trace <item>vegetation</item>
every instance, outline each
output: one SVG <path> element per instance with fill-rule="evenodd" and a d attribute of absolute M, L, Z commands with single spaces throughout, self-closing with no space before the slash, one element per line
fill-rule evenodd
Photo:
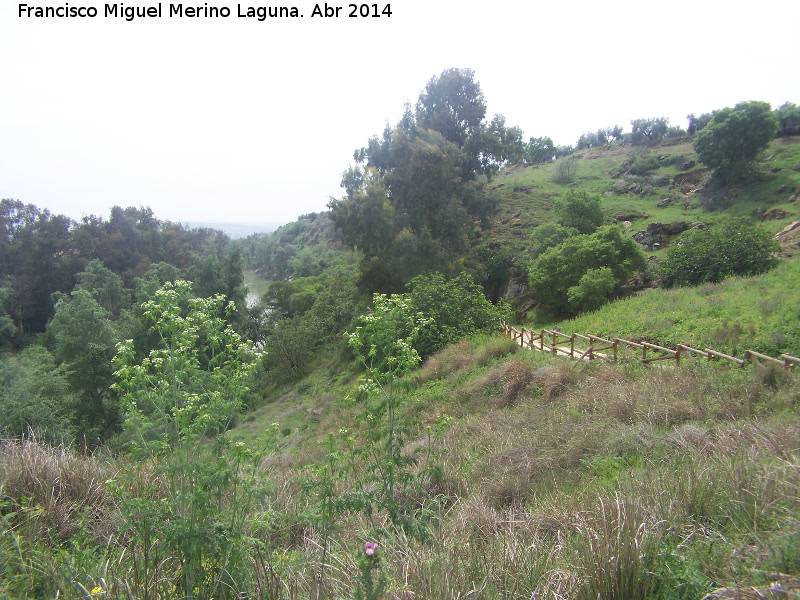
<path fill-rule="evenodd" d="M 499 334 L 501 320 L 673 346 L 680 343 L 741 356 L 743 350 L 800 356 L 798 238 L 782 235 L 780 259 L 773 236 L 795 212 L 800 146 L 793 134 L 794 104 L 766 115 L 760 103 L 744 103 L 766 122 L 775 119 L 780 137 L 748 159 L 748 179 L 710 180 L 699 149 L 737 120 L 740 106 L 689 119 L 694 143 L 665 119 L 637 119 L 628 134 L 617 126 L 583 134 L 574 149 L 541 137 L 522 143 L 522 132 L 499 115 L 487 120 L 484 96 L 471 70 L 449 69 L 430 80 L 399 122 L 357 152 L 330 213 L 305 215 L 271 234 L 233 242 L 210 230 L 192 230 L 157 220 L 149 209 L 113 208 L 109 222 L 92 216 L 78 223 L 11 199 L 2 202 L 0 238 L 0 425 L 0 596 L 79 598 L 320 598 L 612 598 L 699 599 L 717 586 L 764 596 L 769 585 L 800 589 L 800 480 L 797 370 L 752 366 L 721 371 L 702 360 L 655 368 L 620 350 L 618 363 L 580 362 L 520 348 Z M 272 281 L 265 294 L 245 305 L 244 267 Z M 653 288 L 654 280 L 679 288 Z"/>
<path fill-rule="evenodd" d="M 406 283 L 419 274 L 436 271 L 451 274 L 477 232 L 476 221 L 487 223 L 494 206 L 479 175 L 490 178 L 500 165 L 519 152 L 522 132 L 505 128 L 503 117 L 497 116 L 488 124 L 484 121 L 486 107 L 480 87 L 469 70 L 450 69 L 431 79 L 419 97 L 414 114 L 408 106 L 402 121 L 392 128 L 387 125 L 381 138 L 373 137 L 367 147 L 354 152 L 358 165 L 344 172 L 342 183 L 346 196 L 330 201 L 331 217 L 346 245 L 361 252 L 360 285 L 366 292 L 401 293 Z"/>
<path fill-rule="evenodd" d="M 531 289 L 536 298 L 558 312 L 565 314 L 574 314 L 581 309 L 593 309 L 605 302 L 610 295 L 617 290 L 637 271 L 646 268 L 646 258 L 633 240 L 624 237 L 616 225 L 600 227 L 594 234 L 569 237 L 559 245 L 549 249 L 535 259 L 529 266 L 528 278 Z"/>
<path fill-rule="evenodd" d="M 776 134 L 779 121 L 767 102 L 741 102 L 733 108 L 727 107 L 713 112 L 710 122 L 698 133 L 693 143 L 699 160 L 709 168 L 716 169 L 726 181 L 743 173 L 759 151 L 763 150 Z"/>
<path fill-rule="evenodd" d="M 752 225 L 747 219 L 729 219 L 707 229 L 695 229 L 682 236 L 680 245 L 670 247 L 660 265 L 660 271 L 664 285 L 668 287 L 714 283 L 732 275 L 751 276 L 765 272 L 776 264 L 776 255 L 780 248 L 778 242 L 762 228 Z"/>

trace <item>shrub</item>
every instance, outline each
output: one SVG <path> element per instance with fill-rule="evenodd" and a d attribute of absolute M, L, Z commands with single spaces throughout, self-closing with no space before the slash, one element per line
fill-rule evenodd
<path fill-rule="evenodd" d="M 558 245 L 573 235 L 578 233 L 577 229 L 568 228 L 553 222 L 548 222 L 534 228 L 531 232 L 530 237 L 531 245 L 527 253 L 531 259 L 535 259 L 550 248 Z"/>
<path fill-rule="evenodd" d="M 569 156 L 567 157 L 559 158 L 556 162 L 552 175 L 552 179 L 557 183 L 571 183 L 575 180 L 577 173 L 577 160 L 573 157 Z"/>
<path fill-rule="evenodd" d="M 647 150 L 640 147 L 634 149 L 627 155 L 630 163 L 628 170 L 632 173 L 639 175 L 644 175 L 656 170 L 661 166 L 656 155 L 653 154 Z"/>
<path fill-rule="evenodd" d="M 741 102 L 733 108 L 727 107 L 713 112 L 711 121 L 696 135 L 693 143 L 698 159 L 709 168 L 716 169 L 726 182 L 744 173 L 752 160 L 775 137 L 779 121 L 768 102 Z"/>
<path fill-rule="evenodd" d="M 747 218 L 737 218 L 724 221 L 707 229 L 691 230 L 680 238 L 681 243 L 669 248 L 659 267 L 664 287 L 696 285 L 708 282 L 717 282 L 732 275 L 751 276 L 765 272 L 776 264 L 775 254 L 779 249 L 778 243 L 763 229 L 750 223 Z"/>
<path fill-rule="evenodd" d="M 605 221 L 600 205 L 600 196 L 592 194 L 588 194 L 584 191 L 569 190 L 556 204 L 559 217 L 558 223 L 564 227 L 574 229 L 583 234 L 593 233 Z"/>
<path fill-rule="evenodd" d="M 571 314 L 587 305 L 595 306 L 621 287 L 635 272 L 646 268 L 648 262 L 634 240 L 624 237 L 618 226 L 609 225 L 599 228 L 595 234 L 570 237 L 558 246 L 550 249 L 531 263 L 529 267 L 529 284 L 536 300 L 561 313 Z M 569 292 L 573 288 L 571 299 Z M 609 278 L 609 271 L 614 280 Z"/>

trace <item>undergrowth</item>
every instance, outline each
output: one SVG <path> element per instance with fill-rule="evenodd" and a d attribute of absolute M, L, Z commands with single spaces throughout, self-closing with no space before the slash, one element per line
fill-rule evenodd
<path fill-rule="evenodd" d="M 758 368 L 720 372 L 705 364 L 648 368 L 633 362 L 614 364 L 582 363 L 519 349 L 499 338 L 476 338 L 442 349 L 412 374 L 410 385 L 397 387 L 396 419 L 404 424 L 403 457 L 427 456 L 420 463 L 393 458 L 421 488 L 387 500 L 408 516 L 425 509 L 428 536 L 418 537 L 392 524 L 392 512 L 358 510 L 359 490 L 351 484 L 361 480 L 365 499 L 380 493 L 367 475 L 384 463 L 367 464 L 357 458 L 371 424 L 353 421 L 355 407 L 341 399 L 357 390 L 358 382 L 346 378 L 327 384 L 321 378 L 264 408 L 246 427 L 259 428 L 293 404 L 313 406 L 314 398 L 331 397 L 312 431 L 292 427 L 260 465 L 270 476 L 267 492 L 242 521 L 241 551 L 250 558 L 218 597 L 285 598 L 374 596 L 384 587 L 388 598 L 699 598 L 715 587 L 766 585 L 776 577 L 799 578 L 800 498 L 800 384 L 796 374 L 769 375 Z M 145 549 L 142 538 L 125 538 L 115 490 L 103 484 L 128 467 L 127 460 L 10 440 L 2 444 L 2 534 L 0 538 L 0 595 L 15 597 L 129 598 L 129 590 L 142 589 L 136 558 Z M 150 574 L 167 591 L 180 566 L 166 557 Z M 157 551 L 159 539 L 148 542 Z"/>

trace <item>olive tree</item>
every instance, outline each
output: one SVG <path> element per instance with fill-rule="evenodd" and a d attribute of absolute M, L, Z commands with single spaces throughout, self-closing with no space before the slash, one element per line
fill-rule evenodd
<path fill-rule="evenodd" d="M 727 107 L 713 112 L 711 120 L 703 129 L 699 131 L 693 141 L 694 148 L 699 160 L 708 167 L 716 170 L 726 183 L 746 172 L 759 151 L 765 148 L 775 136 L 778 126 L 777 119 L 768 102 L 753 101 L 739 103 L 734 108 Z"/>

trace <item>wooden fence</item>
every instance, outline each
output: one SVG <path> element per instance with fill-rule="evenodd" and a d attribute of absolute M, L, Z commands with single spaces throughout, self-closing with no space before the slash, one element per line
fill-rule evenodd
<path fill-rule="evenodd" d="M 523 328 L 518 329 L 502 322 L 503 334 L 513 340 L 521 347 L 582 360 L 600 359 L 610 361 L 617 361 L 620 353 L 624 350 L 632 351 L 637 354 L 641 351 L 641 362 L 647 364 L 658 361 L 674 360 L 677 366 L 686 358 L 704 358 L 708 362 L 719 359 L 730 362 L 737 368 L 741 368 L 750 363 L 765 369 L 767 364 L 781 365 L 787 372 L 800 363 L 800 359 L 784 353 L 779 359 L 750 350 L 745 351 L 742 359 L 707 348 L 700 350 L 681 343 L 672 349 L 645 342 L 636 342 L 620 338 L 607 339 L 592 335 L 583 335 L 575 333 L 568 335 L 555 330 L 542 329 L 538 330 Z"/>

